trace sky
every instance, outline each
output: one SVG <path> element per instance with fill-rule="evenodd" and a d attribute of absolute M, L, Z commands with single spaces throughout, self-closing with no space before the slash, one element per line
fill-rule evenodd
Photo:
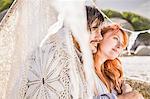
<path fill-rule="evenodd" d="M 105 9 L 112 9 L 120 12 L 123 11 L 130 11 L 146 17 L 150 19 L 150 0 L 94 0 L 96 1 L 96 5 L 100 8 Z"/>

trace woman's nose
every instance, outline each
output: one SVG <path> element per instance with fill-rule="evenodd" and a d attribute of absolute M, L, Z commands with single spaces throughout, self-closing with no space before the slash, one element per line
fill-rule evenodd
<path fill-rule="evenodd" d="M 116 46 L 119 50 L 120 48 L 121 50 L 122 46 L 121 42 L 117 42 Z"/>

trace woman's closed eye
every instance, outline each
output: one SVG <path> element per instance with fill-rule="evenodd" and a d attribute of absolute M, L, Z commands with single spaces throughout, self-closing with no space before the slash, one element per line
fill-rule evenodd
<path fill-rule="evenodd" d="M 114 36 L 113 39 L 117 41 L 117 42 L 121 40 L 116 36 Z"/>
<path fill-rule="evenodd" d="M 116 41 L 120 46 L 124 46 L 123 45 L 121 42 L 119 37 L 118 36 L 114 36 L 113 39 L 116 40 Z"/>

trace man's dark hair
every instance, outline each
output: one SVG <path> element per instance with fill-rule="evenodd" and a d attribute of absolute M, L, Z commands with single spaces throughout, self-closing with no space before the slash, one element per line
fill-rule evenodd
<path fill-rule="evenodd" d="M 87 25 L 88 29 L 90 29 L 90 25 L 94 22 L 92 21 L 95 21 L 95 19 L 101 20 L 100 21 L 99 25 L 101 22 L 104 22 L 104 18 L 102 14 L 98 11 L 98 9 L 94 7 L 86 6 L 87 20 Z"/>

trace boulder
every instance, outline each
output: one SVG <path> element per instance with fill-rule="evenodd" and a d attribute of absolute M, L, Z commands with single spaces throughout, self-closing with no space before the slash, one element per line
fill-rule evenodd
<path fill-rule="evenodd" d="M 139 34 L 133 45 L 131 49 L 132 52 L 134 52 L 134 54 L 143 55 L 150 55 L 150 48 L 149 50 L 150 46 L 150 33 L 142 33 L 140 34 Z"/>
<path fill-rule="evenodd" d="M 0 13 L 0 22 L 2 20 L 6 13 L 7 13 L 8 9 L 5 10 Z"/>
<path fill-rule="evenodd" d="M 119 18 L 109 18 L 114 22 L 119 23 L 123 28 L 134 31 L 134 28 L 133 27 L 127 20 Z M 130 36 L 130 33 L 127 32 L 129 36 Z"/>
<path fill-rule="evenodd" d="M 138 46 L 134 53 L 135 55 L 144 56 L 150 56 L 150 46 L 147 46 L 142 45 Z"/>

